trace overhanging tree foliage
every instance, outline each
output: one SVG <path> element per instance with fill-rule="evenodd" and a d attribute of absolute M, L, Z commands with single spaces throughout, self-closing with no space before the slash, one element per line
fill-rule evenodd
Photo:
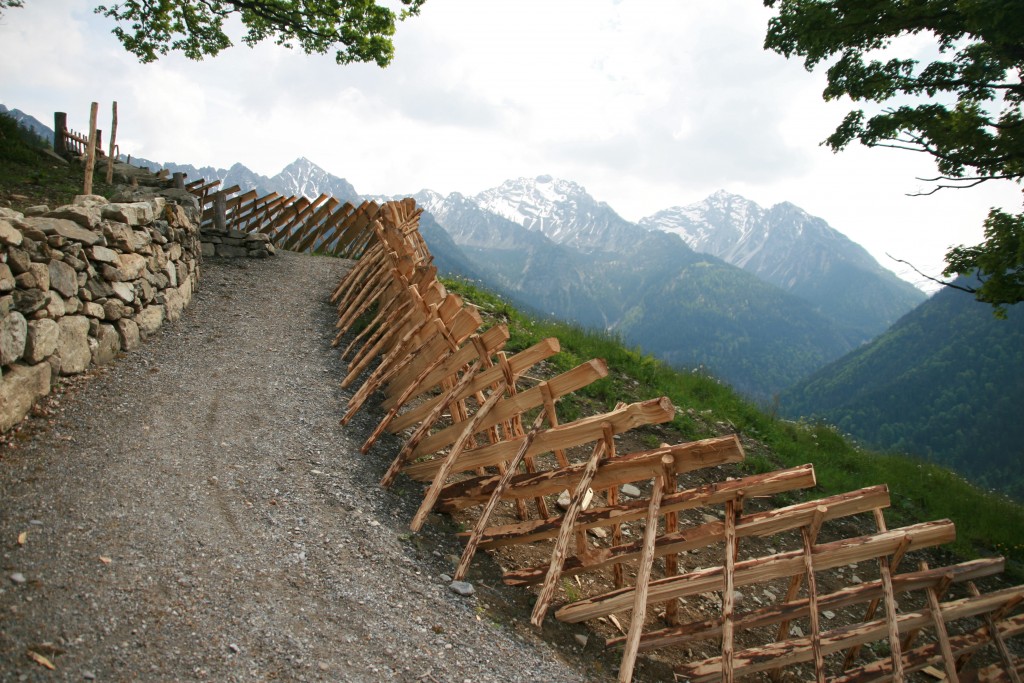
<path fill-rule="evenodd" d="M 854 101 L 881 103 L 885 108 L 869 115 L 862 108 L 850 112 L 825 143 L 837 152 L 856 140 L 867 146 L 893 147 L 932 155 L 939 171 L 928 194 L 946 188 L 969 188 L 995 179 L 1020 183 L 1024 177 L 1024 84 L 1024 3 L 1020 0 L 764 0 L 764 4 L 779 11 L 770 21 L 764 46 L 787 57 L 800 56 L 809 71 L 828 62 L 825 100 L 847 96 Z M 1000 307 L 1024 300 L 1024 214 L 1009 214 L 994 208 L 985 223 L 985 240 L 978 245 L 953 247 L 947 254 L 945 275 L 978 273 L 979 286 L 968 288 L 980 300 Z M 908 45 L 897 40 L 910 34 L 934 37 L 934 57 L 927 61 L 894 54 Z"/>
<path fill-rule="evenodd" d="M 95 11 L 117 23 L 113 31 L 127 51 L 135 55 L 145 64 L 173 51 L 180 51 L 195 61 L 216 54 L 233 44 L 224 29 L 225 22 L 232 18 L 240 20 L 246 31 L 241 40 L 250 47 L 268 38 L 285 47 L 298 46 L 307 53 L 325 54 L 334 49 L 336 63 L 374 62 L 383 68 L 391 62 L 394 52 L 392 39 L 397 21 L 418 13 L 425 0 L 401 0 L 404 9 L 399 13 L 372 0 L 126 0 L 114 4 L 98 6 Z M 0 14 L 6 8 L 23 6 L 23 0 L 0 0 Z"/>

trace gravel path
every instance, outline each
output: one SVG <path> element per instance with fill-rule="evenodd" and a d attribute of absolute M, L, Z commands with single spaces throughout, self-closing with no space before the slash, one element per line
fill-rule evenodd
<path fill-rule="evenodd" d="M 436 517 L 423 535 L 407 535 L 415 496 L 378 488 L 388 442 L 363 458 L 357 448 L 373 424 L 365 414 L 346 429 L 337 425 L 344 399 L 337 350 L 331 349 L 334 315 L 326 299 L 348 264 L 342 260 L 286 254 L 265 261 L 206 262 L 199 292 L 182 319 L 109 368 L 59 395 L 51 425 L 0 450 L 0 681 L 91 680 L 574 681 L 584 677 L 527 628 L 480 618 L 490 587 L 482 584 L 473 598 L 457 597 L 438 576 L 450 568 L 446 555 L 457 551 L 449 529 Z"/>

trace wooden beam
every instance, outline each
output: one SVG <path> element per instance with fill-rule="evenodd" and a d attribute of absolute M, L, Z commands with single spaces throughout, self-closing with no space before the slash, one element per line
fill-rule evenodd
<path fill-rule="evenodd" d="M 557 398 L 580 389 L 607 375 L 608 371 L 606 363 L 602 360 L 591 360 L 549 380 L 545 383 L 510 396 L 497 404 L 484 421 L 480 422 L 478 428 L 479 432 L 543 404 L 544 400 L 542 386 L 548 386 L 553 396 Z M 450 445 L 458 437 L 464 426 L 460 423 L 456 423 L 435 433 L 420 443 L 413 455 L 414 459 L 435 453 Z M 549 417 L 549 424 L 553 427 L 558 426 L 557 416 L 553 421 Z"/>
<path fill-rule="evenodd" d="M 501 499 L 503 490 L 511 476 L 519 466 L 536 435 L 540 432 L 545 417 L 542 412 L 536 418 L 530 430 L 526 434 L 516 454 L 507 464 L 507 469 L 498 485 L 479 516 L 473 530 L 468 539 L 454 576 L 455 580 L 461 580 L 465 577 L 482 535 L 487 526 L 491 515 L 496 508 Z"/>
<path fill-rule="evenodd" d="M 879 486 L 774 510 L 741 516 L 736 525 L 737 538 L 761 537 L 798 529 L 812 523 L 821 507 L 826 519 L 835 519 L 869 511 L 880 503 L 888 504 L 887 487 Z M 711 522 L 660 536 L 655 545 L 656 556 L 671 555 L 696 550 L 725 541 L 724 522 Z M 562 569 L 565 576 L 603 568 L 616 561 L 631 561 L 637 558 L 641 547 L 638 541 L 593 552 L 586 558 L 570 558 Z M 510 585 L 530 585 L 539 581 L 546 569 L 546 564 L 511 570 L 504 575 L 504 581 Z M 672 498 L 666 496 L 661 505 L 662 513 L 666 512 Z"/>
<path fill-rule="evenodd" d="M 910 539 L 911 550 L 952 542 L 955 538 L 955 527 L 948 519 L 907 526 L 901 529 L 816 545 L 814 549 L 816 567 L 825 570 L 890 554 L 897 548 L 905 536 Z M 739 562 L 736 573 L 736 587 L 792 576 L 803 570 L 802 549 Z M 723 589 L 722 567 L 714 567 L 652 582 L 649 597 L 658 601 Z M 632 589 L 622 589 L 563 606 L 556 615 L 562 621 L 576 623 L 621 611 L 632 603 Z"/>
<path fill-rule="evenodd" d="M 473 435 L 478 431 L 480 425 L 494 408 L 505 393 L 506 386 L 503 380 L 492 390 L 491 394 L 479 408 L 472 418 L 465 422 L 462 433 L 458 438 L 450 452 L 446 455 L 437 475 L 424 495 L 422 502 L 410 525 L 412 531 L 419 531 L 436 502 L 443 484 L 455 469 L 459 458 L 470 443 Z"/>
<path fill-rule="evenodd" d="M 1017 671 L 1017 665 L 1004 640 L 1000 634 L 996 622 L 991 613 L 986 613 L 983 618 L 989 632 L 993 644 L 1012 683 L 1020 683 L 1020 677 Z M 981 597 L 980 591 L 973 582 L 968 582 L 968 590 L 973 597 Z M 995 608 L 996 610 L 1004 605 L 999 605 Z M 1020 600 L 1018 599 L 1014 604 Z"/>
<path fill-rule="evenodd" d="M 672 455 L 676 462 L 677 472 L 683 473 L 698 469 L 741 461 L 744 453 L 737 437 L 730 435 L 646 451 L 624 454 L 602 464 L 596 477 L 595 488 L 599 489 L 650 478 L 658 474 L 661 457 L 666 454 Z M 506 495 L 512 497 L 529 497 L 554 494 L 573 486 L 581 471 L 581 464 L 532 475 L 520 475 L 513 479 Z M 453 484 L 445 491 L 445 510 L 450 511 L 474 506 L 487 499 L 494 484 L 494 477 L 478 477 Z M 594 526 L 607 526 L 631 520 L 618 518 L 618 506 L 612 505 L 607 523 Z M 631 508 L 635 516 L 631 519 L 643 519 L 645 504 L 641 503 Z M 732 482 L 725 482 L 717 486 L 733 490 Z M 567 429 L 578 422 L 564 424 L 558 429 Z M 724 495 L 717 498 L 722 502 L 734 496 Z M 621 412 L 621 409 L 605 415 Z"/>
<path fill-rule="evenodd" d="M 813 656 L 810 639 L 805 637 L 792 639 L 746 650 L 736 654 L 735 661 L 737 675 L 748 675 L 780 666 L 788 666 L 809 661 Z M 857 623 L 822 633 L 821 646 L 822 653 L 827 655 L 849 647 L 853 644 L 864 644 L 886 638 L 890 629 L 886 619 L 863 623 Z M 941 607 L 942 617 L 946 622 L 980 615 L 991 609 L 1010 594 L 1024 592 L 1023 586 L 979 597 L 971 597 L 945 603 Z M 720 680 L 720 657 L 714 657 L 698 663 L 676 667 L 676 673 L 686 677 L 693 683 L 710 683 Z M 928 623 L 932 617 L 923 611 L 898 615 L 897 622 L 897 632 L 904 632 Z"/>
<path fill-rule="evenodd" d="M 899 593 L 928 589 L 946 580 L 946 576 L 951 574 L 955 583 L 997 575 L 1004 570 L 1004 558 L 989 558 L 962 563 L 949 567 L 925 570 L 893 576 L 894 590 Z M 711 618 L 647 633 L 642 637 L 640 649 L 644 650 L 684 645 L 693 642 L 720 638 L 722 625 L 721 618 Z M 740 615 L 736 621 L 736 629 L 751 629 L 767 627 L 777 623 L 809 617 L 809 602 L 806 597 L 792 602 L 770 605 Z M 868 601 L 882 595 L 882 587 L 880 579 L 841 589 L 829 595 L 819 596 L 818 605 L 820 609 L 837 610 Z M 611 647 L 621 645 L 625 638 L 608 639 L 606 646 Z"/>
<path fill-rule="evenodd" d="M 457 399 L 458 395 L 464 387 L 469 385 L 481 367 L 481 362 L 477 359 L 463 374 L 458 383 L 451 389 L 441 396 L 439 401 L 435 403 L 432 410 L 396 456 L 381 481 L 382 486 L 387 487 L 391 485 L 407 461 L 419 440 L 425 438 L 432 426 L 440 417 Z"/>
<path fill-rule="evenodd" d="M 886 658 L 846 671 L 840 676 L 834 677 L 830 683 L 881 683 L 891 681 L 891 661 Z M 956 659 L 967 658 L 990 643 L 991 633 L 986 626 L 972 632 L 950 638 L 951 648 Z M 910 673 L 938 663 L 943 656 L 938 643 L 929 643 L 904 654 L 905 672 Z M 1024 636 L 1024 614 L 998 623 L 998 634 L 1005 638 Z M 979 681 L 999 681 L 1003 683 L 1010 681 L 1008 676 L 998 677 L 998 673 L 1004 670 L 1000 663 L 989 669 L 977 672 Z"/>
<path fill-rule="evenodd" d="M 664 397 L 631 404 L 621 409 L 579 420 L 545 430 L 537 436 L 525 457 L 537 455 L 559 448 L 564 449 L 595 441 L 602 436 L 603 426 L 606 422 L 611 425 L 614 433 L 619 434 L 640 426 L 665 422 L 674 418 L 674 408 L 668 398 Z M 458 472 L 469 471 L 481 466 L 495 466 L 500 462 L 509 460 L 517 451 L 521 437 L 476 449 L 461 460 Z M 437 460 L 409 464 L 404 471 L 413 479 L 424 481 L 432 479 L 441 465 Z"/>
<path fill-rule="evenodd" d="M 685 490 L 666 496 L 660 508 L 665 512 L 681 511 L 710 505 L 721 504 L 743 492 L 749 497 L 766 497 L 793 490 L 815 486 L 814 472 L 811 464 L 725 482 L 717 482 Z M 544 519 L 492 528 L 485 533 L 480 546 L 493 547 L 530 542 L 555 536 L 561 524 L 561 517 Z M 588 528 L 611 525 L 614 521 L 625 522 L 642 519 L 646 510 L 646 503 L 639 499 L 612 506 L 592 509 L 581 513 L 577 526 Z M 720 438 L 653 451 L 659 457 L 667 452 L 674 456 L 688 446 L 724 439 Z M 737 461 L 738 456 L 726 457 L 727 451 L 717 449 L 721 463 Z M 723 437 L 734 444 L 738 443 L 735 437 Z M 455 506 L 441 506 L 446 510 L 461 509 Z M 687 468 L 676 473 L 684 473 L 691 470 Z M 676 457 L 677 469 L 680 458 Z"/>
<path fill-rule="evenodd" d="M 509 363 L 515 375 L 520 375 L 528 369 L 559 352 L 560 344 L 556 338 L 547 338 L 509 358 Z M 390 428 L 392 432 L 397 432 L 422 421 L 424 416 L 430 412 L 438 399 L 435 397 L 398 416 Z M 465 388 L 459 399 L 469 396 L 502 379 L 503 374 L 500 367 L 495 366 L 481 373 L 479 378 Z M 441 372 L 450 368 L 446 365 L 431 374 L 423 382 L 424 387 L 429 388 L 438 384 L 449 373 Z M 474 349 L 467 349 L 465 363 L 470 362 L 475 355 Z M 386 399 L 382 404 L 385 409 L 394 404 Z M 453 362 L 463 357 L 457 355 L 453 358 Z"/>

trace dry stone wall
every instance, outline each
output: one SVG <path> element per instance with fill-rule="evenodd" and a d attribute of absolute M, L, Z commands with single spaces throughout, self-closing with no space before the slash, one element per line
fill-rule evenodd
<path fill-rule="evenodd" d="M 22 212 L 0 207 L 0 432 L 6 432 L 26 415 L 35 401 L 49 393 L 61 376 L 73 375 L 112 361 L 121 351 L 129 351 L 167 322 L 176 320 L 190 301 L 200 276 L 201 250 L 199 237 L 200 211 L 195 197 L 184 192 L 129 187 L 111 201 L 96 195 L 78 196 L 72 204 L 54 209 L 44 206 L 31 207 Z"/>

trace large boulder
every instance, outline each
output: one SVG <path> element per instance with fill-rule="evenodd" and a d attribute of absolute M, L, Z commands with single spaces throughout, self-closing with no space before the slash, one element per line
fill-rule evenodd
<path fill-rule="evenodd" d="M 61 362 L 61 375 L 67 375 L 80 373 L 87 369 L 92 357 L 88 341 L 89 319 L 83 316 L 66 316 L 59 321 L 60 332 L 57 351 Z"/>
<path fill-rule="evenodd" d="M 102 209 L 102 217 L 105 219 L 134 226 L 148 225 L 156 218 L 153 204 L 149 202 L 135 202 L 133 203 L 113 203 L 105 205 Z"/>
<path fill-rule="evenodd" d="M 0 365 L 8 365 L 21 358 L 24 355 L 28 329 L 26 319 L 19 311 L 12 311 L 0 319 Z"/>
<path fill-rule="evenodd" d="M 121 348 L 120 339 L 118 332 L 112 325 L 104 324 L 100 324 L 95 339 L 90 338 L 90 341 L 95 341 L 91 346 L 93 363 L 98 366 L 111 363 L 116 357 Z"/>
<path fill-rule="evenodd" d="M 74 222 L 91 231 L 99 226 L 101 219 L 100 209 L 96 206 L 76 206 L 72 205 L 60 207 L 47 214 L 47 218 L 64 219 Z"/>
<path fill-rule="evenodd" d="M 90 246 L 100 243 L 103 235 L 85 228 L 73 221 L 62 217 L 56 217 L 52 214 L 46 217 L 27 217 L 18 222 L 20 223 L 38 229 L 47 235 L 57 235 L 70 241 L 77 242 Z"/>
<path fill-rule="evenodd" d="M 24 358 L 27 362 L 35 364 L 40 362 L 56 352 L 60 334 L 59 324 L 53 319 L 41 319 L 29 322 L 25 347 Z"/>
<path fill-rule="evenodd" d="M 116 267 L 120 281 L 129 281 L 137 279 L 142 276 L 148 264 L 147 259 L 141 255 L 132 253 L 118 254 Z"/>
<path fill-rule="evenodd" d="M 30 366 L 16 365 L 6 371 L 0 383 L 0 432 L 5 432 L 24 418 L 35 401 L 49 393 L 51 376 L 51 365 L 44 362 Z"/>
<path fill-rule="evenodd" d="M 48 265 L 49 288 L 58 292 L 65 298 L 69 297 L 76 296 L 79 288 L 77 274 L 75 270 L 69 265 L 61 261 L 53 260 Z"/>
<path fill-rule="evenodd" d="M 143 308 L 136 316 L 135 320 L 141 334 L 144 338 L 156 332 L 160 328 L 163 323 L 165 315 L 165 310 L 163 306 L 155 304 Z"/>
<path fill-rule="evenodd" d="M 23 241 L 23 236 L 21 232 L 15 228 L 9 220 L 0 217 L 0 243 L 9 246 L 20 246 Z"/>

